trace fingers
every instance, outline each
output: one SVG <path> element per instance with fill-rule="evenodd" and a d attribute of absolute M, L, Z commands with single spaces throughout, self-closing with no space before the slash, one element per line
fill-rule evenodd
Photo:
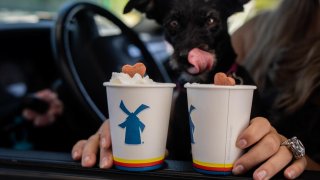
<path fill-rule="evenodd" d="M 237 175 L 237 174 L 241 174 L 261 163 L 265 161 L 272 156 L 278 152 L 280 145 L 281 141 L 281 137 L 278 134 L 274 133 L 269 133 L 263 137 L 260 141 L 245 154 L 237 160 L 234 164 L 234 166 L 233 173 Z M 286 154 L 288 154 L 292 156 L 290 152 Z"/>
<path fill-rule="evenodd" d="M 33 122 L 34 126 L 39 127 L 43 127 L 49 125 L 53 123 L 55 119 L 55 117 L 51 115 L 46 114 L 44 115 L 40 115 L 35 118 Z"/>
<path fill-rule="evenodd" d="M 106 149 L 107 148 L 100 148 L 100 160 L 99 167 L 105 169 L 111 168 L 113 164 L 113 159 L 112 152 L 110 148 Z"/>
<path fill-rule="evenodd" d="M 26 109 L 24 109 L 22 114 L 24 118 L 28 121 L 34 122 L 33 123 L 35 127 L 41 127 L 46 126 L 52 124 L 55 120 L 56 116 L 49 112 L 48 112 L 45 114 L 40 114 L 32 110 Z"/>
<path fill-rule="evenodd" d="M 35 96 L 49 103 L 49 107 L 48 111 L 44 114 L 40 114 L 32 110 L 28 109 L 23 110 L 23 116 L 28 120 L 33 121 L 34 126 L 39 127 L 41 127 L 46 126 L 51 124 L 55 121 L 57 116 L 62 114 L 63 110 L 63 104 L 61 100 L 59 100 L 58 95 L 50 90 L 48 89 L 40 91 L 39 92 L 35 94 Z"/>
<path fill-rule="evenodd" d="M 253 178 L 258 180 L 263 179 L 269 179 L 279 172 L 291 163 L 293 156 L 291 151 L 285 146 L 280 146 L 281 142 L 283 142 L 286 138 L 278 133 L 270 124 L 266 119 L 258 117 L 252 120 L 248 128 L 243 131 L 239 136 L 236 144 L 239 148 L 243 149 L 251 146 L 251 149 L 237 160 L 234 164 L 233 173 L 236 175 L 244 173 L 250 169 L 260 165 L 253 173 Z M 306 158 L 302 158 L 294 161 L 284 172 L 285 177 L 289 179 L 293 179 L 299 176 L 303 172 L 306 167 Z"/>
<path fill-rule="evenodd" d="M 44 114 L 40 114 L 34 111 L 29 109 L 25 109 L 24 111 L 23 109 L 22 116 L 28 121 L 29 121 L 33 122 L 34 126 L 38 127 L 42 127 L 50 124 L 54 122 L 55 118 L 54 116 L 49 113 Z"/>
<path fill-rule="evenodd" d="M 48 102 L 49 102 L 55 99 L 58 99 L 58 95 L 54 92 L 49 89 L 46 89 L 42 90 L 36 93 L 35 96 L 44 100 Z"/>
<path fill-rule="evenodd" d="M 287 147 L 283 146 L 281 146 L 278 152 L 267 161 L 260 166 L 254 173 L 253 175 L 254 179 L 269 179 L 275 175 L 282 169 L 286 167 L 291 161 L 293 156 L 291 152 L 289 151 Z M 288 179 L 293 179 L 297 178 L 300 174 L 302 174 L 305 168 L 306 168 L 307 162 L 305 158 L 300 158 L 302 159 L 295 160 L 284 172 L 284 176 Z"/>
<path fill-rule="evenodd" d="M 233 173 L 236 175 L 244 173 L 250 169 L 267 160 L 271 157 L 276 155 L 278 153 L 280 146 L 283 137 L 277 133 L 275 129 L 271 126 L 267 119 L 259 117 L 252 120 L 248 128 L 243 131 L 239 136 L 236 144 L 239 148 L 243 149 L 254 145 L 250 150 L 237 160 L 234 164 Z M 263 176 L 267 176 L 263 170 L 264 169 L 260 169 L 256 176 L 262 177 Z M 287 156 L 282 157 L 286 159 L 289 155 L 289 159 L 293 157 L 290 152 L 286 152 Z M 271 164 L 276 160 L 272 160 Z M 284 154 L 281 151 L 280 154 Z M 283 167 L 279 169 L 280 171 Z M 288 162 L 284 163 L 287 164 Z"/>
<path fill-rule="evenodd" d="M 288 164 L 291 162 L 293 156 L 291 152 L 289 151 L 287 147 L 283 146 L 281 146 L 277 152 L 277 153 L 272 156 L 258 168 L 257 168 L 253 174 L 253 178 L 258 180 L 263 179 L 269 179 L 275 175 Z"/>
<path fill-rule="evenodd" d="M 81 163 L 83 167 L 91 167 L 95 165 L 98 151 L 99 145 L 99 134 L 94 134 L 89 138 L 84 147 L 83 150 L 82 156 Z"/>
<path fill-rule="evenodd" d="M 111 139 L 109 125 L 109 120 L 106 120 L 101 126 L 98 131 L 98 132 L 100 135 L 100 147 L 106 149 L 110 148 L 111 146 Z"/>
<path fill-rule="evenodd" d="M 113 161 L 111 149 L 111 142 L 109 126 L 109 122 L 107 119 L 101 126 L 96 134 L 90 137 L 86 143 L 84 147 L 83 153 L 82 156 L 82 166 L 87 167 L 92 167 L 96 162 L 96 156 L 100 146 L 100 160 L 99 164 L 100 168 L 109 168 L 113 165 Z"/>
<path fill-rule="evenodd" d="M 284 176 L 289 179 L 294 179 L 298 177 L 298 176 L 302 174 L 305 169 L 307 165 L 307 161 L 305 157 L 302 158 L 297 160 L 296 160 L 287 168 L 286 169 L 284 172 Z"/>
<path fill-rule="evenodd" d="M 62 114 L 63 110 L 63 105 L 62 101 L 61 101 L 57 98 L 50 102 L 50 106 L 49 113 L 55 116 L 58 115 Z"/>
<path fill-rule="evenodd" d="M 22 116 L 27 120 L 31 120 L 35 119 L 35 118 L 37 115 L 37 113 L 29 109 L 24 109 L 22 113 Z"/>
<path fill-rule="evenodd" d="M 59 100 L 58 95 L 55 93 L 49 90 L 43 90 L 45 91 L 41 91 L 35 95 L 39 98 L 40 98 L 49 103 L 49 109 L 47 113 L 49 115 L 53 116 L 53 117 L 61 114 L 63 110 L 63 104 L 61 100 Z"/>
<path fill-rule="evenodd" d="M 111 139 L 109 126 L 109 122 L 107 119 L 102 125 L 98 131 L 98 132 L 100 135 L 100 168 L 106 169 L 111 167 L 113 164 L 113 160 L 111 148 Z"/>
<path fill-rule="evenodd" d="M 104 169 L 112 167 L 113 163 L 113 160 L 111 146 L 111 142 L 109 126 L 109 122 L 107 119 L 100 127 L 96 134 L 92 135 L 88 140 L 83 140 L 79 141 L 73 146 L 72 153 L 72 158 L 75 160 L 80 160 L 81 158 L 81 165 L 84 167 L 91 167 L 95 165 L 97 160 L 97 154 L 99 151 L 100 155 L 99 164 L 100 168 L 104 168 Z"/>
<path fill-rule="evenodd" d="M 75 160 L 80 160 L 82 156 L 83 150 L 84 147 L 87 141 L 88 140 L 81 140 L 79 141 L 73 146 L 72 151 L 72 158 Z"/>
<path fill-rule="evenodd" d="M 267 119 L 260 117 L 258 117 L 251 120 L 249 127 L 242 132 L 239 136 L 237 141 L 236 146 L 242 149 L 246 148 L 254 144 L 264 137 L 265 135 L 271 131 L 272 127 Z"/>

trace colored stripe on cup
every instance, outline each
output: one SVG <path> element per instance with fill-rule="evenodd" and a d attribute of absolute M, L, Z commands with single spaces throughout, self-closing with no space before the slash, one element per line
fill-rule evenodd
<path fill-rule="evenodd" d="M 119 169 L 120 170 L 126 171 L 137 172 L 150 171 L 154 170 L 159 169 L 162 167 L 162 164 L 160 164 L 158 165 L 146 167 L 124 167 L 116 165 L 115 164 L 115 168 Z"/>
<path fill-rule="evenodd" d="M 200 169 L 194 167 L 194 170 L 198 172 L 203 174 L 216 175 L 230 175 L 233 173 L 230 171 L 225 171 L 227 172 L 219 171 L 208 171 Z"/>
<path fill-rule="evenodd" d="M 198 169 L 199 170 L 209 171 L 210 173 L 210 171 L 219 172 L 231 172 L 233 167 L 233 164 L 224 164 L 212 163 L 202 162 L 197 160 L 193 160 L 193 164 L 194 168 Z"/>
<path fill-rule="evenodd" d="M 123 168 L 139 168 L 148 167 L 152 167 L 154 166 L 159 167 L 159 165 L 163 164 L 164 160 L 164 156 L 161 157 L 149 159 L 139 160 L 130 160 L 114 157 L 113 156 L 114 162 L 114 164 Z"/>

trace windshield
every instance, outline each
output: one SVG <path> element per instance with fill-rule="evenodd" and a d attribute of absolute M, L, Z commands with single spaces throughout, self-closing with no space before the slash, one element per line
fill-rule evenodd
<path fill-rule="evenodd" d="M 52 19 L 64 3 L 73 1 L 69 0 L 29 0 L 25 1 L 17 0 L 0 0 L 0 22 L 11 23 L 21 22 L 34 23 L 38 22 L 41 20 L 48 20 Z M 130 13 L 126 15 L 122 14 L 123 9 L 128 0 L 92 0 L 89 2 L 93 2 L 102 6 L 108 9 L 117 16 L 124 21 L 127 25 L 131 27 L 135 25 L 140 21 L 141 17 L 139 13 L 135 12 Z"/>
<path fill-rule="evenodd" d="M 76 1 L 74 0 L 29 0 L 25 1 L 19 0 L 0 0 L 0 22 L 11 23 L 24 22 L 31 23 L 35 23 L 41 20 L 48 20 L 53 19 L 56 14 L 63 4 L 67 2 Z M 268 9 L 275 7 L 279 2 L 281 0 L 250 0 L 252 1 L 245 6 L 245 11 L 236 15 L 229 19 L 229 24 L 230 32 L 232 32 L 240 26 L 247 20 L 259 12 Z M 128 0 L 90 0 L 88 1 L 98 4 L 112 12 L 126 24 L 130 27 L 132 27 L 139 23 L 142 19 L 142 16 L 137 11 L 133 11 L 129 13 L 124 15 L 122 12 L 124 7 Z"/>

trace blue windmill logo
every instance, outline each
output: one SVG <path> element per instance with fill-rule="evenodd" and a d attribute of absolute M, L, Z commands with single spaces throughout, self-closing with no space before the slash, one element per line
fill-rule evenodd
<path fill-rule="evenodd" d="M 190 128 L 191 142 L 193 144 L 195 144 L 194 137 L 194 135 L 195 127 L 191 117 L 192 110 L 193 111 L 196 109 L 192 104 L 189 109 L 189 120 Z"/>
<path fill-rule="evenodd" d="M 137 145 L 138 144 L 142 144 L 141 139 L 141 134 L 144 130 L 145 126 L 140 120 L 137 116 L 140 112 L 148 108 L 149 108 L 149 106 L 142 104 L 136 109 L 133 113 L 128 110 L 122 100 L 121 100 L 120 104 L 120 108 L 123 112 L 127 114 L 128 116 L 123 123 L 119 124 L 120 127 L 124 129 L 125 129 L 125 144 L 133 144 Z"/>

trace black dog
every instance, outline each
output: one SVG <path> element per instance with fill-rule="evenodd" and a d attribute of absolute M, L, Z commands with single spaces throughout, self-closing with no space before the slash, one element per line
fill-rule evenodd
<path fill-rule="evenodd" d="M 182 85 L 186 82 L 213 83 L 213 75 L 218 72 L 227 72 L 235 62 L 236 55 L 231 45 L 230 37 L 228 31 L 227 21 L 228 17 L 236 12 L 243 10 L 243 5 L 250 0 L 130 0 L 124 10 L 124 14 L 134 9 L 136 9 L 146 14 L 148 18 L 154 19 L 163 27 L 167 41 L 171 43 L 174 49 L 174 53 L 170 62 L 170 66 L 176 74 L 178 84 Z M 169 158 L 183 160 L 191 159 L 190 148 L 190 143 L 188 119 L 187 102 L 186 93 L 182 90 L 176 101 L 173 116 L 171 120 L 167 147 L 169 151 Z M 237 71 L 243 71 L 242 69 Z"/>

